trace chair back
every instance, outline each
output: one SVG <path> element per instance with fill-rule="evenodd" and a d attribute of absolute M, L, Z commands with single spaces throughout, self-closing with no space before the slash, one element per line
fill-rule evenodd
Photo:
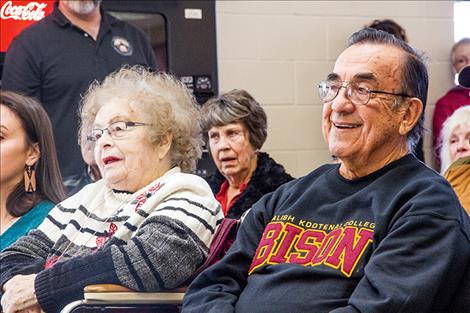
<path fill-rule="evenodd" d="M 180 309 L 184 295 L 185 289 L 184 285 L 188 284 L 200 273 L 205 269 L 219 261 L 226 253 L 235 240 L 239 224 L 238 220 L 228 218 L 224 218 L 217 229 L 210 247 L 208 255 L 205 261 L 182 287 L 170 290 L 159 292 L 136 292 L 131 290 L 124 286 L 111 284 L 91 285 L 85 287 L 84 291 L 85 299 L 73 302 L 67 305 L 61 312 L 66 313 L 103 312 L 114 312 L 145 313 L 149 312 L 156 313 L 173 313 L 180 312 Z M 112 310 L 118 306 L 120 308 L 115 311 Z"/>
<path fill-rule="evenodd" d="M 189 282 L 191 281 L 204 270 L 210 266 L 216 263 L 221 259 L 222 259 L 233 243 L 235 241 L 239 223 L 239 220 L 228 218 L 224 218 L 221 223 L 218 227 L 211 244 L 209 252 L 207 257 L 205 261 L 195 272 L 190 279 Z"/>

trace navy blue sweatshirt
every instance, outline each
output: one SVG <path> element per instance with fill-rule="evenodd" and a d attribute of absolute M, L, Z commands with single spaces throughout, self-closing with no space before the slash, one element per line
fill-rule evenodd
<path fill-rule="evenodd" d="M 344 179 L 338 172 L 339 165 L 325 165 L 306 176 L 286 184 L 257 202 L 242 224 L 233 247 L 221 261 L 204 272 L 191 284 L 184 300 L 183 313 L 204 312 L 287 312 L 342 313 L 373 312 L 378 313 L 415 312 L 445 312 L 458 288 L 465 268 L 470 259 L 470 222 L 450 186 L 443 178 L 410 155 L 408 155 L 369 175 L 355 180 Z"/>

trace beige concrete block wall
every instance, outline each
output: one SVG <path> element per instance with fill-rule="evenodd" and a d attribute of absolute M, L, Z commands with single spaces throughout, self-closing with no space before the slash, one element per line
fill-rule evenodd
<path fill-rule="evenodd" d="M 374 19 L 392 18 L 405 28 L 412 45 L 426 52 L 429 59 L 430 81 L 429 100 L 426 110 L 426 125 L 430 130 L 432 114 L 436 100 L 452 86 L 453 77 L 448 55 L 453 42 L 453 1 L 226 1 L 216 1 L 219 79 L 221 93 L 236 88 L 245 88 L 264 106 L 268 116 L 268 139 L 262 150 L 269 152 L 276 160 L 283 164 L 291 174 L 297 177 L 304 175 L 319 165 L 332 161 L 321 134 L 321 115 L 322 107 L 316 92 L 316 84 L 332 70 L 336 58 L 344 48 L 349 35 Z M 431 157 L 430 131 L 426 136 L 425 145 L 426 160 L 430 165 Z"/>

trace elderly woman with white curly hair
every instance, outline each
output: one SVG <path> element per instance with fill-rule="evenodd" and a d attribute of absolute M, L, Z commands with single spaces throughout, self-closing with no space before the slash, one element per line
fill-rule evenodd
<path fill-rule="evenodd" d="M 441 134 L 442 142 L 442 146 L 440 151 L 441 163 L 441 172 L 452 186 L 466 212 L 470 215 L 470 127 L 470 105 L 466 105 L 456 110 L 444 123 Z"/>
<path fill-rule="evenodd" d="M 201 154 L 201 141 L 197 107 L 193 98 L 183 84 L 166 74 L 155 74 L 138 67 L 123 69 L 109 76 L 101 83 L 93 83 L 84 98 L 81 113 L 83 125 L 93 125 L 87 139 L 95 141 L 95 157 L 104 179 L 87 186 L 55 207 L 47 218 L 39 227 L 0 254 L 1 270 L 0 284 L 3 295 L 1 302 L 5 313 L 27 310 L 34 312 L 57 312 L 68 303 L 83 297 L 83 289 L 86 285 L 103 283 L 120 284 L 137 291 L 155 291 L 176 287 L 184 283 L 205 260 L 218 223 L 223 215 L 208 185 L 202 178 L 189 174 Z"/>
<path fill-rule="evenodd" d="M 441 173 L 444 174 L 451 164 L 461 158 L 470 156 L 470 104 L 457 109 L 445 122 L 441 134 L 441 139 L 442 139 L 440 152 L 441 166 Z"/>

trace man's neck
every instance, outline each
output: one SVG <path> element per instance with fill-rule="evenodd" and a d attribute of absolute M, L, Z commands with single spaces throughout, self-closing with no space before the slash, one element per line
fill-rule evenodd
<path fill-rule="evenodd" d="M 97 39 L 101 21 L 101 15 L 100 8 L 98 5 L 91 13 L 85 14 L 78 14 L 72 10 L 65 4 L 61 1 L 59 1 L 58 9 L 72 24 L 81 29 L 87 33 L 95 40 Z"/>
<path fill-rule="evenodd" d="M 407 155 L 409 152 L 406 142 L 401 145 L 397 145 L 396 148 L 388 153 L 382 154 L 377 153 L 372 155 L 369 159 L 361 158 L 359 160 L 353 159 L 349 159 L 341 160 L 341 163 L 339 171 L 341 175 L 345 178 L 350 180 L 355 179 L 366 176 Z"/>

